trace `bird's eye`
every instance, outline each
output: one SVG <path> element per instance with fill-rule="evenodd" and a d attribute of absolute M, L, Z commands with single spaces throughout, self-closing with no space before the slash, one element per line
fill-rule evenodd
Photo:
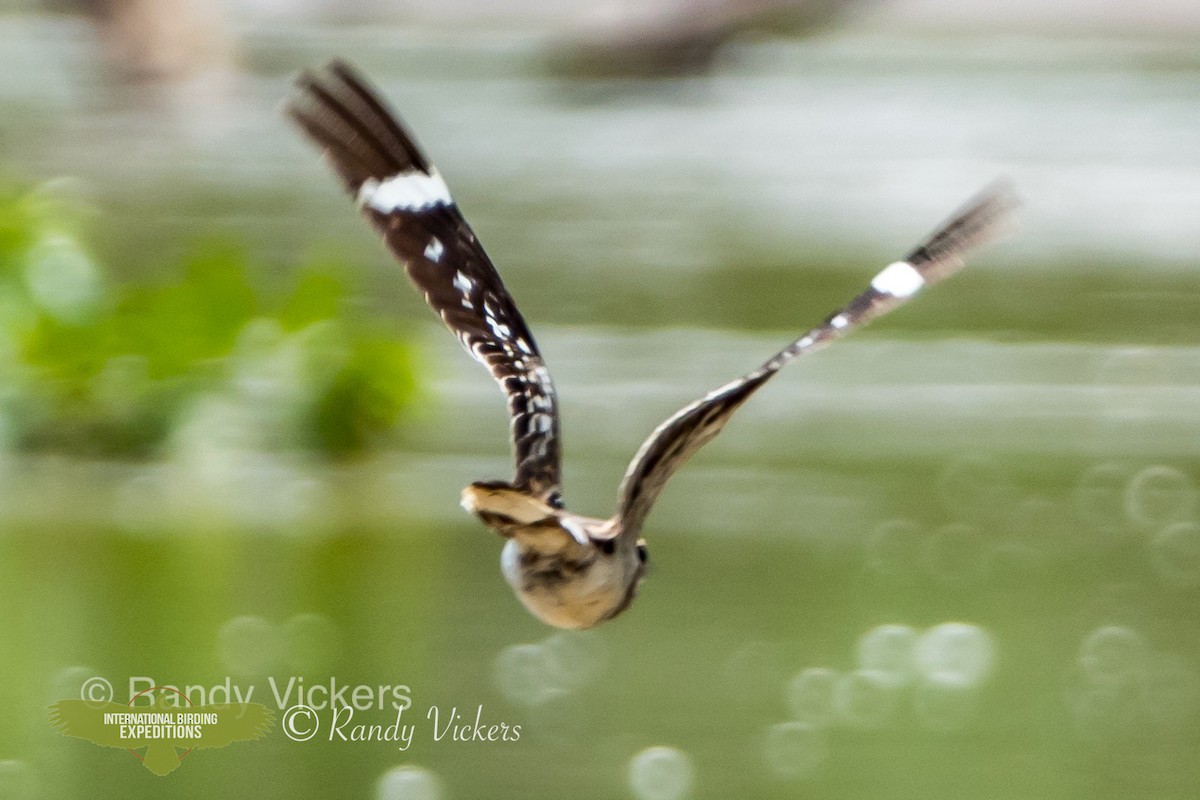
<path fill-rule="evenodd" d="M 640 563 L 645 564 L 648 560 L 648 551 L 646 545 L 642 544 L 638 544 L 636 549 L 638 557 Z"/>

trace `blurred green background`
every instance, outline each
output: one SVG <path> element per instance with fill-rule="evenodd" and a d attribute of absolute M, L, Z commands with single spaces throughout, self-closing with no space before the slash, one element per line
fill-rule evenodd
<path fill-rule="evenodd" d="M 1193 798 L 1200 794 L 1200 461 L 1200 14 L 1188 4 L 885 2 L 844 6 L 754 2 L 670 6 L 442 3 L 9 3 L 0 10 L 0 714 L 0 798 L 361 797 L 400 800 L 471 798 Z M 499 541 L 457 508 L 462 485 L 509 474 L 504 404 L 494 386 L 431 315 L 316 157 L 277 113 L 295 71 L 339 54 L 357 63 L 383 89 L 426 145 L 529 319 L 561 391 L 569 507 L 607 516 L 626 461 L 655 424 L 686 402 L 752 367 L 842 303 L 984 183 L 1007 174 L 1025 199 L 1020 235 L 980 254 L 963 274 L 863 333 L 785 371 L 670 485 L 647 525 L 652 571 L 631 611 L 595 632 L 558 634 L 526 615 L 498 574 Z M 125 700 L 131 676 L 182 686 L 240 685 L 275 707 L 269 684 L 404 686 L 414 743 L 290 741 L 279 727 L 264 741 L 191 754 L 172 776 L 155 778 L 130 755 L 55 734 L 44 709 L 100 676 Z M 427 712 L 435 707 L 522 727 L 516 742 L 436 742 Z M 354 722 L 393 723 L 391 706 Z"/>

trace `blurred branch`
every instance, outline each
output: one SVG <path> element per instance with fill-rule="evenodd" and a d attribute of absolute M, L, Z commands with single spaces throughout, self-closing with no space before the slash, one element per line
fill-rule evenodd
<path fill-rule="evenodd" d="M 574 77 L 609 78 L 627 77 L 656 78 L 702 73 L 710 69 L 722 45 L 738 35 L 755 30 L 805 35 L 833 24 L 846 9 L 856 4 L 858 0 L 662 0 L 658 2 L 609 6 L 603 16 L 597 15 L 590 24 L 555 45 L 548 56 L 551 71 Z"/>

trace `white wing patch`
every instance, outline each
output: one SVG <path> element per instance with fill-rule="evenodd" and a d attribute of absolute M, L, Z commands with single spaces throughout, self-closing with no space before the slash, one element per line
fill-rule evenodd
<path fill-rule="evenodd" d="M 912 296 L 924 286 L 925 280 L 921 274 L 910 264 L 906 262 L 896 262 L 889 265 L 876 275 L 871 282 L 872 288 L 879 292 L 898 298 L 906 298 Z"/>
<path fill-rule="evenodd" d="M 485 321 L 494 334 L 499 338 L 503 340 L 512 340 L 512 329 L 506 324 L 500 322 L 496 313 L 489 301 L 485 298 L 484 307 Z"/>
<path fill-rule="evenodd" d="M 455 273 L 455 276 L 453 280 L 453 285 L 463 293 L 468 295 L 474 286 L 474 281 L 463 273 L 460 271 Z"/>
<path fill-rule="evenodd" d="M 456 271 L 453 281 L 453 285 L 461 294 L 461 304 L 464 308 L 473 310 L 473 305 L 471 299 L 471 292 L 475 284 L 474 280 L 460 271 Z M 460 336 L 465 346 L 467 341 Z M 429 249 L 427 246 L 426 252 L 427 254 Z M 435 238 L 434 241 L 441 242 Z"/>
<path fill-rule="evenodd" d="M 418 170 L 410 170 L 380 181 L 372 178 L 363 182 L 358 191 L 359 206 L 366 206 L 384 214 L 400 211 L 414 212 L 451 204 L 452 200 L 448 187 L 438 171 L 434 169 L 430 175 Z"/>
<path fill-rule="evenodd" d="M 437 237 L 433 237 L 424 250 L 424 256 L 431 262 L 439 262 L 445 250 L 444 244 Z M 456 278 L 456 287 L 458 278 L 461 277 L 461 273 L 457 273 Z"/>
<path fill-rule="evenodd" d="M 845 313 L 839 314 L 830 320 L 830 325 L 834 328 L 839 330 L 845 328 L 849 323 L 849 318 Z"/>

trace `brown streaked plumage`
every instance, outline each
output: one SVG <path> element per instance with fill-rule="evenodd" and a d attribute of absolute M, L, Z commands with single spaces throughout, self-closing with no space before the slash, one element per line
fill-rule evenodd
<path fill-rule="evenodd" d="M 323 152 L 363 211 L 429 303 L 472 356 L 485 365 L 507 396 L 515 461 L 513 481 L 478 481 L 464 489 L 462 505 L 507 540 L 501 556 L 502 572 L 524 605 L 541 620 L 562 628 L 588 628 L 616 616 L 631 603 L 645 570 L 646 548 L 640 536 L 645 519 L 666 482 L 687 459 L 718 434 L 738 407 L 785 365 L 904 303 L 925 286 L 959 270 L 966 252 L 998 236 L 1017 203 L 1006 184 L 996 184 L 982 192 L 903 259 L 885 268 L 847 305 L 750 372 L 685 407 L 656 428 L 635 455 L 620 485 L 616 514 L 605 520 L 567 512 L 561 499 L 559 420 L 555 388 L 534 340 L 515 303 L 451 197 L 445 183 L 400 122 L 359 74 L 343 62 L 334 62 L 319 71 L 302 73 L 286 112 Z"/>

